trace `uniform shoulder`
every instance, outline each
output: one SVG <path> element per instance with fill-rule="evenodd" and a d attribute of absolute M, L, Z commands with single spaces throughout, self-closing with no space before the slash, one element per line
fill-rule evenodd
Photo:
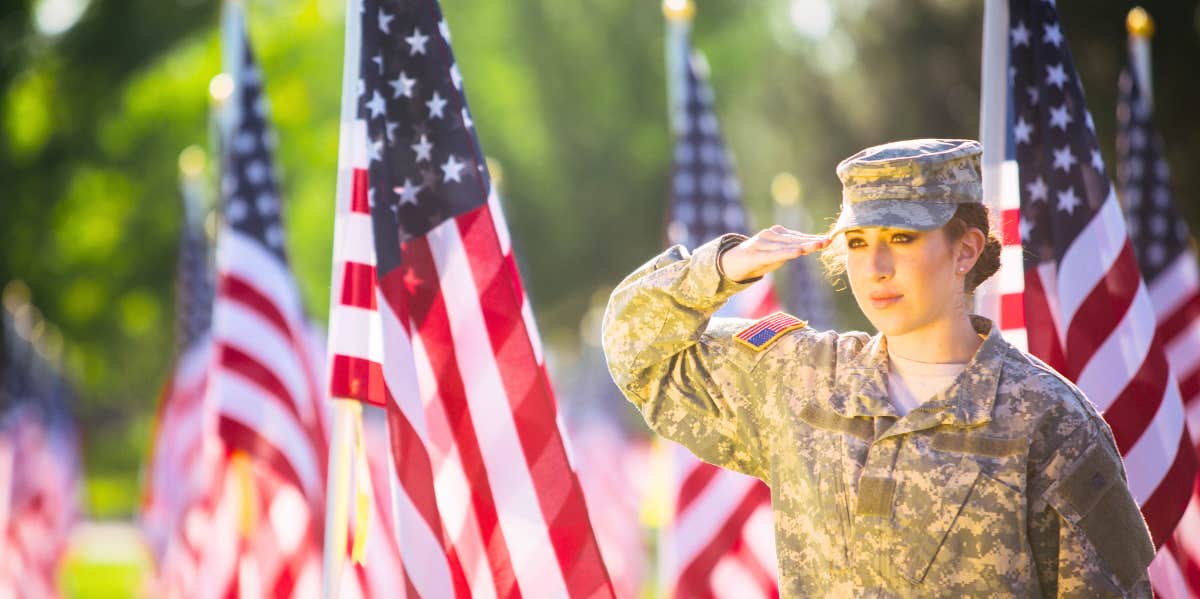
<path fill-rule="evenodd" d="M 1103 420 L 1096 408 L 1080 389 L 1063 375 L 1038 358 L 1014 347 L 1009 347 L 1005 357 L 1004 372 L 999 391 L 1001 395 L 1020 400 L 1025 410 L 1032 414 L 1043 415 L 1055 413 L 1065 420 L 1075 420 L 1081 423 L 1085 420 L 1094 419 Z"/>

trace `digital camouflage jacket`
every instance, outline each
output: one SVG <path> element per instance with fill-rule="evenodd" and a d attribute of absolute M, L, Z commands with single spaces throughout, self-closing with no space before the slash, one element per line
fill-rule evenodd
<path fill-rule="evenodd" d="M 797 328 L 777 335 L 759 348 L 734 338 L 754 322 L 711 317 L 728 298 L 746 286 L 725 279 L 716 266 L 719 249 L 740 239 L 726 235 L 690 253 L 676 245 L 627 277 L 614 291 L 604 318 L 603 343 L 613 379 L 656 432 L 685 446 L 705 461 L 763 479 L 772 489 L 781 593 L 786 597 L 1151 596 L 1146 569 L 1155 552 L 1146 525 L 1128 489 L 1124 469 L 1108 426 L 1078 389 L 1040 361 L 1006 343 L 986 318 L 972 319 L 985 342 L 952 386 L 901 418 L 888 401 L 886 345 L 883 336 Z"/>

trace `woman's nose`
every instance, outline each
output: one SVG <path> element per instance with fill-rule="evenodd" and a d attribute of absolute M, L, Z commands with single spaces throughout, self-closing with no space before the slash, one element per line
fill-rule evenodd
<path fill-rule="evenodd" d="M 889 248 L 884 244 L 875 244 L 870 261 L 871 267 L 871 276 L 873 280 L 885 280 L 894 274 L 893 260 Z"/>

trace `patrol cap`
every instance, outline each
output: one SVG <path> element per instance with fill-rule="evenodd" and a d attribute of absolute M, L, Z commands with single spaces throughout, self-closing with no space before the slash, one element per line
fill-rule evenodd
<path fill-rule="evenodd" d="M 960 204 L 983 202 L 980 163 L 981 145 L 973 140 L 935 139 L 916 139 L 889 143 L 864 149 L 844 160 L 838 165 L 836 171 L 843 185 L 843 198 L 840 214 L 831 236 L 841 233 L 848 229 L 867 227 L 885 227 L 923 231 L 936 229 L 946 224 L 952 217 Z"/>

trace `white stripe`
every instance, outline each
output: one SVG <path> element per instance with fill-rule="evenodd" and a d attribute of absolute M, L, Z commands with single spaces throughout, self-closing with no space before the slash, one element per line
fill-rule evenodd
<path fill-rule="evenodd" d="M 335 222 L 335 237 L 338 241 L 334 255 L 340 262 L 352 262 L 372 266 L 376 265 L 376 259 L 373 238 L 373 225 L 370 215 L 356 212 L 348 212 L 337 215 Z M 340 286 L 343 281 L 337 280 L 334 285 Z"/>
<path fill-rule="evenodd" d="M 758 562 L 762 564 L 766 571 L 773 574 L 777 578 L 777 558 L 774 531 L 774 521 L 772 507 L 769 503 L 763 503 L 756 509 L 747 520 L 742 532 L 744 540 Z"/>
<path fill-rule="evenodd" d="M 528 469 L 502 379 L 488 336 L 469 262 L 458 233 L 456 220 L 451 219 L 430 232 L 427 237 L 437 268 L 455 348 L 458 369 L 462 376 L 474 428 L 481 447 L 492 495 L 496 500 L 500 525 L 504 533 L 517 579 L 523 592 L 540 597 L 565 597 L 567 592 L 540 507 L 540 502 Z"/>
<path fill-rule="evenodd" d="M 752 478 L 722 469 L 712 479 L 671 525 L 674 548 L 672 558 L 672 581 L 704 550 L 727 522 L 731 513 L 758 481 Z"/>
<path fill-rule="evenodd" d="M 375 313 L 379 323 L 379 330 L 386 334 L 382 335 L 383 350 L 382 371 L 386 386 L 398 408 L 416 432 L 425 448 L 430 445 L 426 422 L 425 412 L 421 402 L 421 394 L 413 347 L 404 328 L 390 306 L 383 297 L 379 297 L 379 311 Z"/>
<path fill-rule="evenodd" d="M 258 313 L 238 302 L 230 301 L 216 301 L 214 319 L 217 341 L 249 355 L 265 369 L 271 372 L 282 384 L 290 396 L 279 400 L 292 403 L 302 418 L 311 423 L 315 422 L 311 404 L 307 401 L 308 393 L 305 384 L 305 367 L 289 339 L 280 334 L 277 328 L 263 320 Z"/>
<path fill-rule="evenodd" d="M 1166 344 L 1165 349 L 1169 363 L 1176 374 L 1181 379 L 1190 375 L 1200 367 L 1200 319 L 1196 319 L 1186 325 L 1182 330 L 1174 332 L 1174 334 Z"/>
<path fill-rule="evenodd" d="M 492 599 L 495 595 L 495 586 L 478 522 L 471 516 L 470 489 L 457 449 L 456 440 L 440 399 L 438 380 L 420 337 L 412 337 L 412 362 L 415 366 L 415 375 L 407 380 L 417 384 L 417 391 L 405 393 L 393 390 L 403 412 L 416 414 L 410 422 L 424 422 L 427 430 L 424 444 L 432 464 L 439 514 L 457 552 L 466 578 L 474 596 L 484 599 Z M 400 397 L 419 398 L 422 407 L 414 408 Z M 385 376 L 389 376 L 390 369 L 385 367 Z"/>
<path fill-rule="evenodd" d="M 1150 350 L 1156 324 L 1152 308 L 1143 287 L 1140 283 L 1132 303 L 1116 327 L 1091 357 L 1078 377 L 1077 384 L 1101 412 L 1106 411 L 1141 368 Z"/>
<path fill-rule="evenodd" d="M 1176 560 L 1168 548 L 1164 546 L 1157 553 L 1148 568 L 1149 576 L 1156 596 L 1165 599 L 1185 599 L 1192 596 Z"/>
<path fill-rule="evenodd" d="M 1200 401 L 1188 401 L 1189 398 L 1184 398 L 1185 404 L 1185 412 L 1188 429 L 1193 445 L 1200 443 Z"/>
<path fill-rule="evenodd" d="M 1106 275 L 1122 250 L 1127 239 L 1124 218 L 1112 189 L 1097 213 L 1073 241 L 1064 254 L 1058 268 L 1058 272 L 1068 274 L 1059 277 L 1056 289 L 1059 301 L 1061 323 L 1070 323 L 1075 314 L 1087 297 Z"/>
<path fill-rule="evenodd" d="M 1028 337 L 1026 328 L 1015 328 L 1013 329 L 1002 329 L 1001 333 L 1004 339 L 1014 346 L 1022 351 L 1028 351 Z"/>
<path fill-rule="evenodd" d="M 214 378 L 214 386 L 217 391 L 219 414 L 237 421 L 268 441 L 286 458 L 304 486 L 307 497 L 318 497 L 322 487 L 314 448 L 292 414 L 284 409 L 274 398 L 260 391 L 256 385 L 231 371 L 219 370 Z"/>
<path fill-rule="evenodd" d="M 218 273 L 235 275 L 253 287 L 276 304 L 293 330 L 298 332 L 304 328 L 298 324 L 305 322 L 301 300 L 294 280 L 287 266 L 266 250 L 260 243 L 228 226 L 224 226 L 220 229 L 216 260 Z"/>
<path fill-rule="evenodd" d="M 1000 256 L 1001 262 L 996 292 L 1000 294 L 1020 293 L 1024 291 L 1023 250 L 1022 245 L 1009 245 L 1002 247 Z"/>
<path fill-rule="evenodd" d="M 511 242 L 505 216 L 503 211 L 498 193 L 493 190 L 489 195 L 488 200 L 489 211 L 492 217 L 493 223 L 499 243 L 502 256 L 508 256 L 511 252 Z"/>
<path fill-rule="evenodd" d="M 738 597 L 742 599 L 753 599 L 757 597 L 762 597 L 756 579 L 737 558 L 731 554 L 727 554 L 715 564 L 709 575 L 709 580 L 714 596 L 719 597 Z"/>
<path fill-rule="evenodd" d="M 1000 210 L 1016 209 L 1020 208 L 1019 164 L 1016 160 L 1004 160 L 1000 166 L 1000 172 L 1002 179 L 1003 189 L 1000 195 Z"/>
<path fill-rule="evenodd" d="M 430 529 L 402 487 L 395 473 L 395 468 L 387 468 L 392 500 L 392 513 L 395 524 L 394 536 L 398 540 L 401 559 L 413 585 L 422 597 L 454 597 L 450 573 L 445 553 L 434 531 Z M 394 587 L 388 590 L 398 592 L 400 587 Z"/>
<path fill-rule="evenodd" d="M 1130 489 L 1136 501 L 1142 505 L 1163 481 L 1176 456 L 1184 426 L 1184 417 L 1182 404 L 1177 387 L 1172 378 L 1154 419 L 1130 450 L 1123 456 Z M 1185 450 L 1190 446 L 1184 444 Z"/>
<path fill-rule="evenodd" d="M 544 364 L 544 356 L 542 343 L 537 325 L 528 297 L 522 293 L 521 302 L 521 313 L 524 324 L 529 336 L 536 362 L 540 365 Z"/>
<path fill-rule="evenodd" d="M 384 356 L 382 323 L 379 311 L 354 306 L 336 305 L 331 312 L 329 342 L 331 354 L 360 358 L 379 363 L 383 362 Z"/>
<path fill-rule="evenodd" d="M 1039 264 L 1036 268 L 1036 273 L 1041 283 L 1049 315 L 1058 334 L 1060 350 L 1066 341 L 1066 323 L 1070 321 L 1064 319 L 1060 306 L 1060 299 L 1057 292 L 1058 272 L 1053 261 L 1047 261 Z"/>
<path fill-rule="evenodd" d="M 210 336 L 206 335 L 200 339 L 196 340 L 188 349 L 182 352 L 177 362 L 173 387 L 178 389 L 196 384 L 206 376 L 212 356 L 212 348 Z"/>
<path fill-rule="evenodd" d="M 1197 256 L 1189 250 L 1182 253 L 1165 269 L 1159 274 L 1149 286 L 1149 292 L 1157 314 L 1162 318 L 1169 317 L 1186 301 L 1200 291 L 1200 272 L 1197 268 Z"/>

